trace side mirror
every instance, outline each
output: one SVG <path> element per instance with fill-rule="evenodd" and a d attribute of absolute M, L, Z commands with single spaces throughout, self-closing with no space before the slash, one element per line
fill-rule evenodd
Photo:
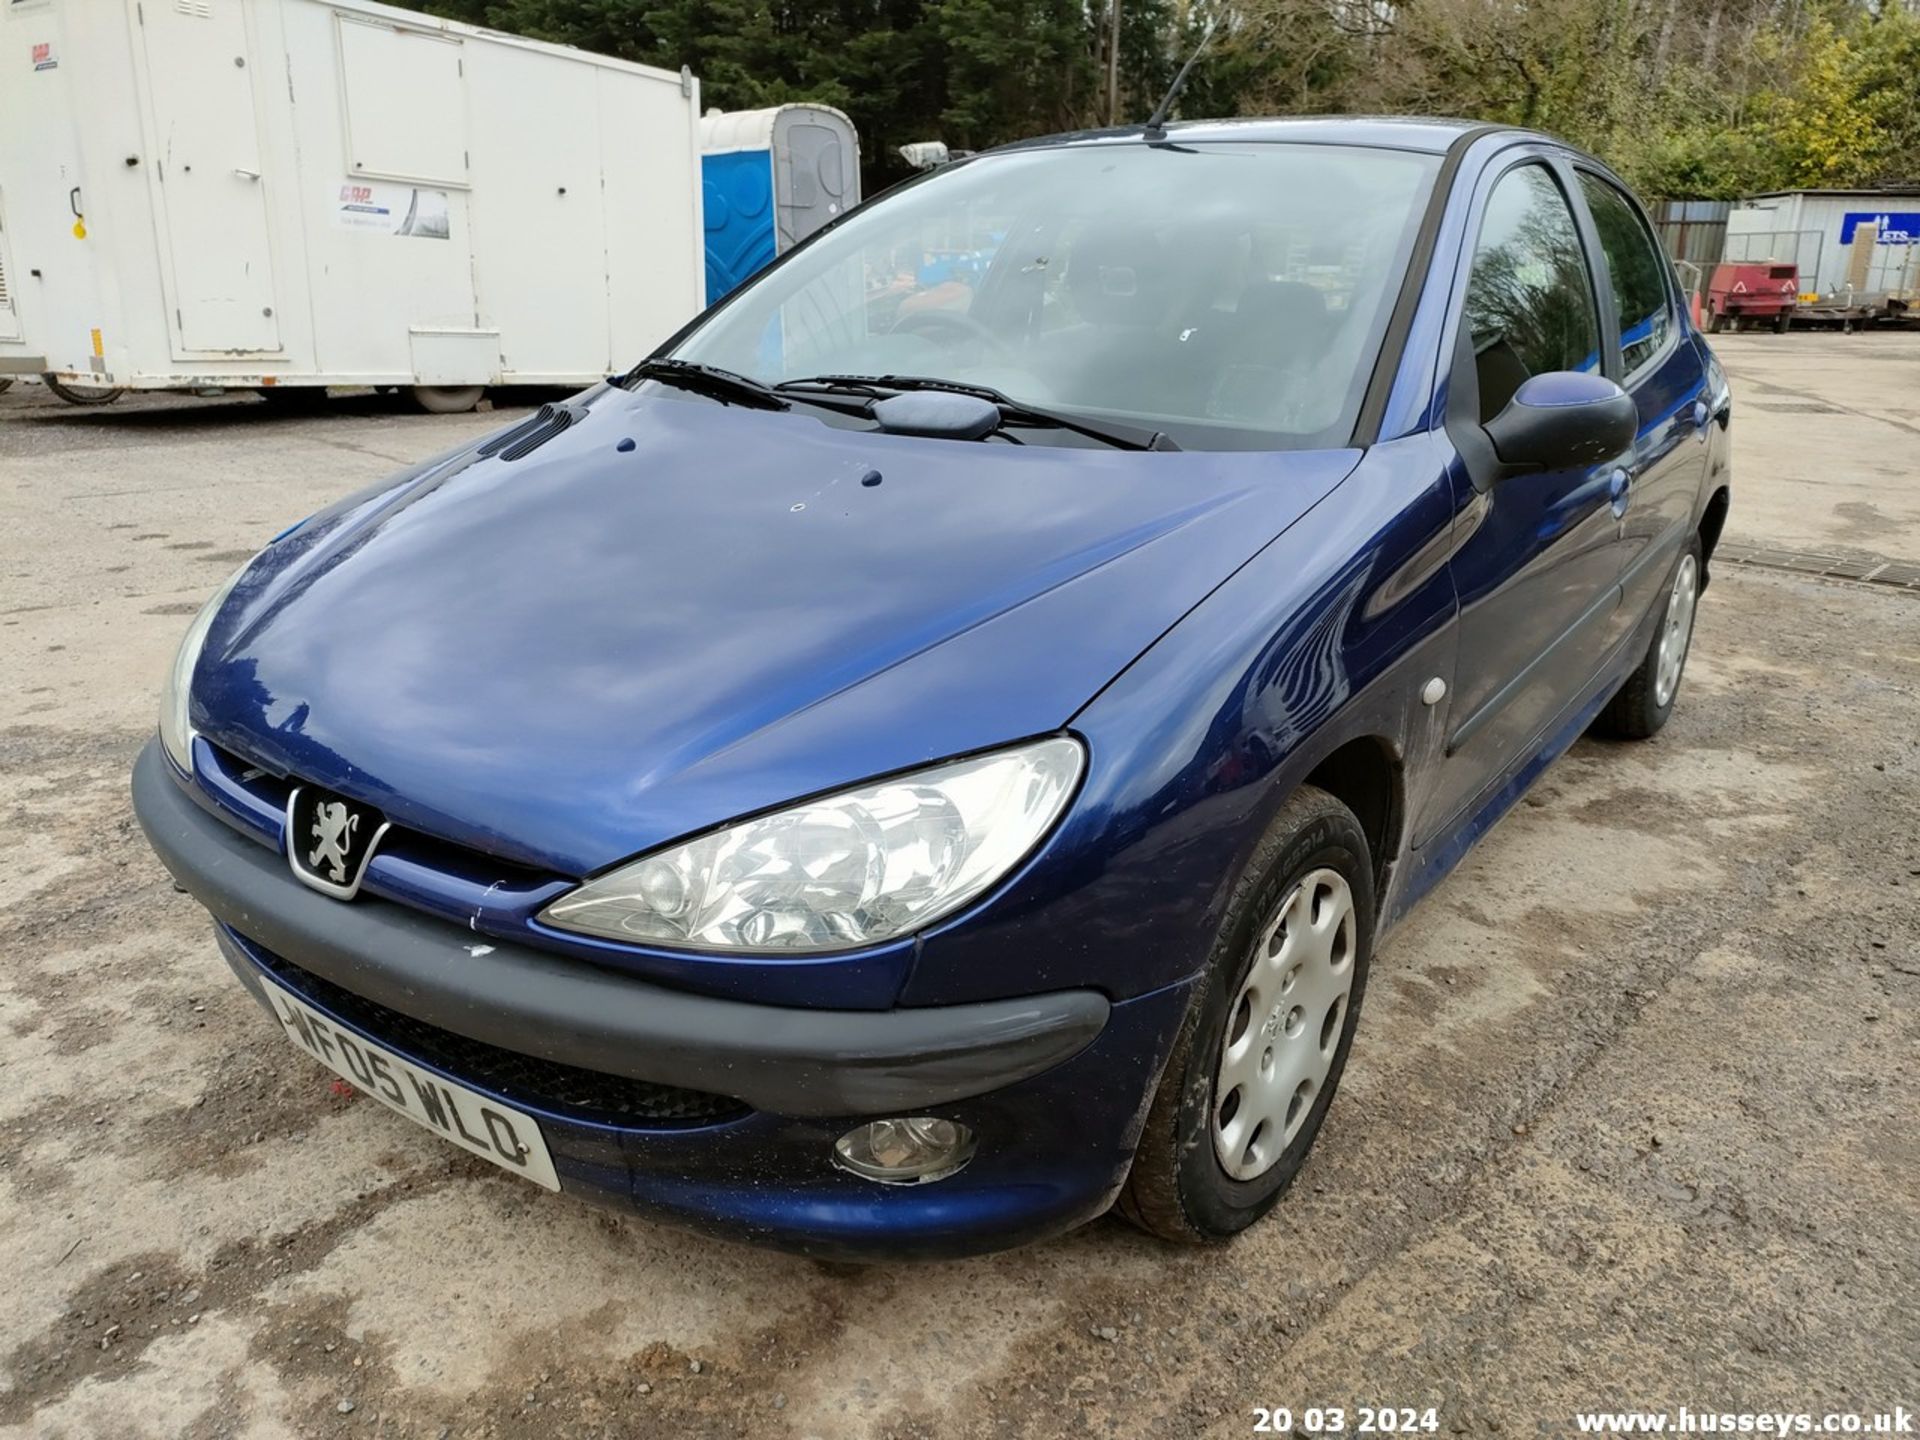
<path fill-rule="evenodd" d="M 1484 428 L 1501 463 L 1517 470 L 1553 470 L 1598 465 L 1631 449 L 1638 430 L 1638 412 L 1632 398 L 1614 381 L 1593 373 L 1562 371 L 1534 375 L 1523 382 L 1507 405 Z"/>

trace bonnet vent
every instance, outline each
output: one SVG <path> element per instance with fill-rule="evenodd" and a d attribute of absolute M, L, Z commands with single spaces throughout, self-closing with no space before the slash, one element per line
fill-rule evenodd
<path fill-rule="evenodd" d="M 508 462 L 520 459 L 562 433 L 585 416 L 584 407 L 577 408 L 565 403 L 557 404 L 547 403 L 524 421 L 481 445 L 476 453 L 481 457 L 497 457 Z"/>

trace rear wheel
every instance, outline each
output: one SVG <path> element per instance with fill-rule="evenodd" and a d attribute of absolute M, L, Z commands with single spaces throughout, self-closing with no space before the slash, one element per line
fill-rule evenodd
<path fill-rule="evenodd" d="M 1783 310 L 1775 318 L 1773 325 L 1774 334 L 1785 334 L 1791 329 L 1792 315 L 1790 311 Z"/>
<path fill-rule="evenodd" d="M 1157 1090 L 1119 1207 L 1129 1221 L 1161 1237 L 1187 1243 L 1225 1240 L 1266 1214 L 1298 1173 L 1333 1099 L 1355 1031 L 1370 958 L 1374 913 L 1371 861 L 1365 836 L 1351 810 L 1326 792 L 1308 785 L 1291 797 L 1264 836 L 1229 901 L 1206 973 L 1192 1002 Z"/>
<path fill-rule="evenodd" d="M 1691 537 L 1674 571 L 1658 623 L 1643 660 L 1595 721 L 1595 731 L 1618 738 L 1641 739 L 1653 735 L 1667 723 L 1675 704 L 1689 651 L 1702 575 L 1701 547 L 1698 535 Z"/>
<path fill-rule="evenodd" d="M 112 403 L 120 398 L 125 392 L 123 387 L 97 387 L 69 385 L 49 374 L 42 377 L 45 384 L 52 393 L 68 403 L 78 406 L 98 406 Z"/>
<path fill-rule="evenodd" d="M 1707 329 L 1710 334 L 1720 334 L 1726 329 L 1726 317 L 1724 313 L 1709 305 Z"/>
<path fill-rule="evenodd" d="M 0 393 L 4 393 L 9 390 L 14 382 L 11 378 L 4 377 L 0 377 Z"/>
<path fill-rule="evenodd" d="M 439 414 L 455 414 L 473 411 L 485 393 L 482 386 L 449 387 L 437 386 L 413 386 L 409 392 L 411 399 L 418 408 L 428 413 Z"/>

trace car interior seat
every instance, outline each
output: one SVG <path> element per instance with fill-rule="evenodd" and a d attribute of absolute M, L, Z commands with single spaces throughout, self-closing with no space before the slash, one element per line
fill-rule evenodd
<path fill-rule="evenodd" d="M 1320 290 L 1303 282 L 1263 279 L 1248 284 L 1239 298 L 1219 354 L 1206 403 L 1206 413 L 1219 418 L 1252 421 L 1272 420 L 1286 411 L 1290 386 L 1320 363 L 1336 325 Z"/>
<path fill-rule="evenodd" d="M 1043 337 L 1054 391 L 1063 401 L 1155 413 L 1178 408 L 1169 402 L 1187 365 L 1171 321 L 1173 267 L 1161 240 L 1133 225 L 1084 234 L 1069 252 L 1063 283 L 1077 323 Z"/>

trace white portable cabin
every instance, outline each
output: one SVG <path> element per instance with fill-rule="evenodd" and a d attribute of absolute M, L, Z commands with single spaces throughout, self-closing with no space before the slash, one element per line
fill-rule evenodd
<path fill-rule="evenodd" d="M 852 121 L 839 110 L 820 105 L 796 103 L 752 111 L 711 111 L 702 121 L 703 199 L 706 233 L 706 302 L 714 303 L 773 260 L 860 202 L 859 143 Z"/>
<path fill-rule="evenodd" d="M 693 78 L 357 0 L 5 0 L 0 26 L 0 375 L 43 373 L 82 385 L 169 388 L 379 385 L 423 387 L 423 398 L 496 383 L 583 385 L 641 357 L 702 306 L 698 88 Z"/>
<path fill-rule="evenodd" d="M 1920 281 L 1920 186 L 1877 190 L 1807 190 L 1766 193 L 1743 199 L 1729 212 L 1724 258 L 1730 262 L 1776 260 L 1798 264 L 1801 292 L 1828 298 L 1851 290 L 1863 297 L 1905 294 Z M 1872 248 L 1854 256 L 1856 235 L 1868 224 L 1874 227 Z"/>

